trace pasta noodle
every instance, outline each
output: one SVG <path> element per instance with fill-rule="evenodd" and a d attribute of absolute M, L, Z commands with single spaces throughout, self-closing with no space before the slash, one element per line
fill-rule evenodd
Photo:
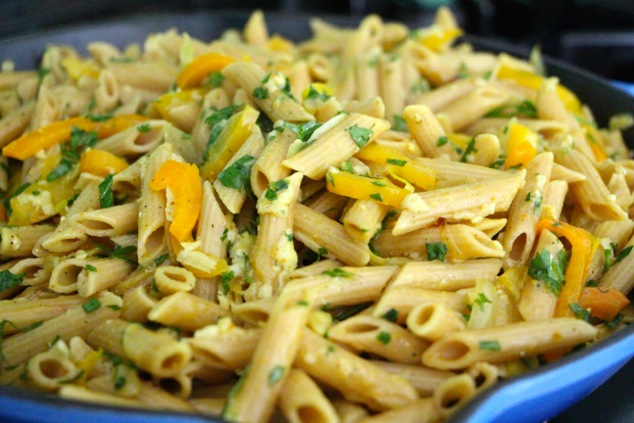
<path fill-rule="evenodd" d="M 66 398 L 116 406 L 199 413 L 239 422 L 300 421 L 443 421 L 517 366 L 519 358 L 546 362 L 603 338 L 624 325 L 621 319 L 634 283 L 633 165 L 619 129 L 599 130 L 590 110 L 555 78 L 542 77 L 530 62 L 503 54 L 476 52 L 458 39 L 462 32 L 448 9 L 440 8 L 433 24 L 415 31 L 371 14 L 356 28 L 341 28 L 312 19 L 313 38 L 299 44 L 270 32 L 262 12 L 254 12 L 243 30 L 227 30 L 218 40 L 202 41 L 174 29 L 148 36 L 144 43 L 123 49 L 101 41 L 89 44 L 86 58 L 70 47 L 50 46 L 43 55 L 41 79 L 32 71 L 0 71 L 0 355 L 0 382 L 37 389 Z"/>

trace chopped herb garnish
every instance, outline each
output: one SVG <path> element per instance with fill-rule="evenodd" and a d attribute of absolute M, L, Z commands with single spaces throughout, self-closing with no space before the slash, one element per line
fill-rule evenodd
<path fill-rule="evenodd" d="M 265 198 L 271 201 L 275 200 L 279 197 L 277 193 L 288 188 L 289 186 L 287 180 L 283 179 L 270 183 L 268 188 L 265 193 Z"/>
<path fill-rule="evenodd" d="M 475 147 L 476 141 L 475 137 L 472 137 L 462 155 L 460 158 L 460 162 L 466 163 L 468 158 L 469 154 L 478 152 L 478 151 Z"/>
<path fill-rule="evenodd" d="M 420 94 L 428 92 L 430 90 L 430 86 L 429 82 L 425 79 L 420 79 L 420 80 L 413 84 L 412 88 L 411 86 L 411 92 Z"/>
<path fill-rule="evenodd" d="M 336 267 L 322 272 L 322 274 L 327 275 L 333 277 L 338 277 L 349 278 L 353 276 L 353 273 L 347 271 L 338 267 Z"/>
<path fill-rule="evenodd" d="M 101 303 L 99 299 L 95 298 L 91 298 L 86 302 L 82 305 L 83 310 L 88 314 L 93 312 L 97 310 L 101 307 Z"/>
<path fill-rule="evenodd" d="M 19 285 L 23 282 L 24 276 L 27 274 L 25 273 L 14 274 L 7 269 L 0 271 L 0 292 L 1 292 Z"/>
<path fill-rule="evenodd" d="M 269 93 L 267 88 L 263 86 L 259 86 L 253 90 L 253 96 L 258 99 L 266 99 L 269 97 Z"/>
<path fill-rule="evenodd" d="M 142 133 L 146 133 L 150 131 L 151 129 L 151 127 L 149 123 L 144 123 L 136 126 L 136 128 L 138 132 Z"/>
<path fill-rule="evenodd" d="M 402 132 L 408 132 L 408 128 L 404 119 L 401 115 L 395 114 L 393 117 L 394 124 L 393 125 L 394 130 Z"/>
<path fill-rule="evenodd" d="M 480 341 L 479 344 L 479 349 L 482 350 L 497 351 L 501 351 L 501 347 L 498 341 L 491 340 L 491 341 L 486 340 L 484 341 Z"/>
<path fill-rule="evenodd" d="M 402 160 L 391 158 L 387 158 L 386 161 L 387 163 L 392 164 L 397 166 L 402 167 L 406 164 L 407 164 L 407 160 Z"/>
<path fill-rule="evenodd" d="M 155 259 L 154 261 L 157 266 L 159 266 L 165 262 L 168 259 L 169 255 L 168 253 L 165 253 Z"/>
<path fill-rule="evenodd" d="M 348 128 L 349 135 L 355 143 L 359 149 L 363 148 L 369 141 L 374 132 L 370 129 L 361 127 L 354 125 Z"/>
<path fill-rule="evenodd" d="M 569 306 L 571 310 L 572 310 L 576 317 L 583 320 L 588 321 L 588 320 L 590 316 L 590 311 L 579 304 L 577 303 L 570 303 Z"/>
<path fill-rule="evenodd" d="M 392 308 L 391 307 L 382 317 L 385 319 L 391 322 L 397 322 L 398 316 L 398 312 L 396 309 Z"/>
<path fill-rule="evenodd" d="M 106 307 L 115 311 L 121 310 L 122 307 L 117 305 L 113 305 L 115 304 L 111 305 L 106 306 Z"/>
<path fill-rule="evenodd" d="M 230 118 L 233 114 L 240 106 L 235 105 L 231 105 L 216 111 L 205 119 L 205 123 L 212 128 L 219 123 Z"/>
<path fill-rule="evenodd" d="M 618 263 L 619 262 L 628 256 L 631 252 L 634 246 L 630 245 L 622 250 L 617 254 L 615 258 L 614 263 Z"/>
<path fill-rule="evenodd" d="M 208 75 L 207 81 L 205 85 L 215 88 L 221 86 L 225 79 L 224 75 L 219 71 L 214 71 Z"/>
<path fill-rule="evenodd" d="M 41 66 L 37 69 L 37 74 L 38 82 L 41 83 L 45 76 L 49 74 L 52 71 L 50 70 L 52 69 Z"/>
<path fill-rule="evenodd" d="M 297 303 L 297 305 L 305 307 L 308 307 L 309 305 L 308 301 L 304 300 L 298 300 Z"/>
<path fill-rule="evenodd" d="M 480 309 L 480 311 L 484 312 L 484 305 L 487 303 L 491 304 L 492 303 L 488 297 L 484 294 L 483 293 L 479 293 L 477 298 L 472 303 L 477 304 Z"/>
<path fill-rule="evenodd" d="M 348 160 L 341 163 L 340 168 L 341 170 L 346 172 L 349 173 L 354 174 L 355 172 L 353 164 Z"/>
<path fill-rule="evenodd" d="M 114 206 L 114 197 L 113 193 L 111 189 L 113 181 L 113 174 L 111 172 L 98 186 L 99 190 L 99 194 L 100 204 L 101 208 L 106 208 Z"/>
<path fill-rule="evenodd" d="M 426 243 L 427 255 L 428 260 L 431 261 L 435 260 L 444 261 L 446 256 L 448 252 L 447 246 L 441 242 L 435 243 Z"/>
<path fill-rule="evenodd" d="M 369 305 L 367 302 L 362 304 L 358 304 L 350 307 L 346 307 L 334 313 L 333 314 L 333 319 L 338 321 L 342 321 L 356 315 L 367 308 Z"/>
<path fill-rule="evenodd" d="M 380 181 L 375 181 L 371 182 L 373 185 L 381 187 L 385 187 L 387 185 L 384 182 Z"/>
<path fill-rule="evenodd" d="M 597 283 L 595 280 L 588 280 L 585 284 L 586 287 L 597 287 L 598 284 Z"/>
<path fill-rule="evenodd" d="M 374 194 L 370 194 L 370 198 L 374 199 L 375 200 L 380 202 L 383 201 L 382 197 L 380 193 L 372 193 Z"/>
<path fill-rule="evenodd" d="M 230 283 L 231 281 L 234 277 L 234 272 L 232 271 L 228 271 L 221 274 L 221 284 L 223 289 L 223 293 L 226 295 L 229 292 L 230 288 Z"/>
<path fill-rule="evenodd" d="M 227 240 L 228 236 L 229 229 L 227 228 L 226 227 L 223 231 L 222 236 L 221 234 L 220 240 L 223 241 Z"/>
<path fill-rule="evenodd" d="M 256 158 L 250 155 L 244 155 L 218 174 L 218 179 L 224 186 L 235 189 L 244 189 L 248 192 L 250 192 L 250 177 L 251 169 L 256 160 Z"/>
<path fill-rule="evenodd" d="M 498 169 L 502 167 L 505 163 L 506 161 L 506 157 L 504 156 L 499 156 L 490 166 L 491 168 Z"/>
<path fill-rule="evenodd" d="M 377 336 L 377 340 L 383 344 L 384 345 L 386 345 L 390 343 L 391 339 L 391 337 L 389 333 L 384 331 L 381 331 Z"/>
<path fill-rule="evenodd" d="M 319 247 L 317 252 L 320 257 L 322 257 L 328 255 L 328 251 L 327 249 L 323 247 Z"/>
<path fill-rule="evenodd" d="M 558 297 L 564 282 L 564 275 L 567 262 L 567 256 L 565 251 L 561 250 L 554 256 L 547 250 L 542 250 L 531 260 L 528 271 L 529 276 L 536 280 L 543 281 L 548 289 Z"/>
<path fill-rule="evenodd" d="M 614 319 L 605 322 L 607 326 L 611 329 L 615 329 L 617 327 L 622 323 L 624 316 L 622 313 L 618 313 Z"/>
<path fill-rule="evenodd" d="M 103 122 L 108 120 L 112 118 L 114 114 L 108 114 L 98 115 L 92 114 L 88 114 L 84 115 L 84 117 L 94 122 Z"/>
<path fill-rule="evenodd" d="M 61 384 L 65 384 L 74 382 L 78 380 L 82 377 L 84 373 L 83 369 L 79 369 L 76 374 L 68 378 L 59 380 L 58 383 Z"/>
<path fill-rule="evenodd" d="M 283 378 L 285 372 L 285 368 L 284 366 L 280 366 L 278 365 L 273 368 L 269 373 L 268 378 L 268 382 L 269 386 L 273 386 Z"/>
<path fill-rule="evenodd" d="M 94 265 L 88 264 L 85 267 L 85 269 L 91 272 L 93 272 L 97 271 L 97 269 Z"/>
<path fill-rule="evenodd" d="M 520 116 L 528 118 L 535 118 L 537 115 L 537 109 L 535 105 L 531 100 L 525 100 L 517 105 L 513 106 L 503 105 L 496 108 L 488 112 L 484 117 L 506 117 Z"/>
<path fill-rule="evenodd" d="M 62 156 L 62 158 L 58 166 L 47 175 L 46 180 L 50 182 L 59 178 L 67 174 L 75 164 L 79 162 L 81 154 L 86 147 L 93 147 L 97 141 L 97 132 L 95 131 L 87 132 L 77 127 L 72 126 L 69 142 L 60 145 Z"/>
<path fill-rule="evenodd" d="M 444 145 L 448 143 L 449 141 L 448 137 L 446 136 L 442 136 L 438 138 L 436 145 L 439 147 Z"/>
<path fill-rule="evenodd" d="M 313 99 L 317 100 L 324 101 L 328 100 L 331 96 L 325 93 L 321 93 L 315 89 L 312 83 L 309 87 L 309 88 L 308 92 L 306 96 L 306 99 Z"/>
<path fill-rule="evenodd" d="M 93 244 L 98 248 L 107 256 L 124 260 L 138 266 L 138 263 L 129 257 L 132 254 L 136 252 L 136 246 L 132 245 L 127 246 L 123 247 L 118 245 L 111 249 L 103 245 L 98 243 Z"/>
<path fill-rule="evenodd" d="M 293 132 L 297 135 L 298 139 L 304 142 L 308 141 L 315 131 L 322 124 L 314 121 L 309 121 L 298 125 L 287 122 L 283 122 L 283 127 L 287 128 Z"/>
<path fill-rule="evenodd" d="M 36 196 L 40 195 L 41 192 L 39 190 L 35 190 L 30 193 L 34 196 Z"/>

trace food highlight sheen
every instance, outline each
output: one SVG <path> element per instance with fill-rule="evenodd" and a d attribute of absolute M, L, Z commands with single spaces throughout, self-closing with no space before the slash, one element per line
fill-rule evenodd
<path fill-rule="evenodd" d="M 149 35 L 143 44 L 120 49 L 105 42 L 90 42 L 86 58 L 67 46 L 48 46 L 37 71 L 12 71 L 6 62 L 0 75 L 0 187 L 4 197 L 0 209 L 0 383 L 36 389 L 65 398 L 118 406 L 198 413 L 240 422 L 286 421 L 443 421 L 486 388 L 599 341 L 633 320 L 627 296 L 634 285 L 633 166 L 620 132 L 633 121 L 629 115 L 615 116 L 606 129 L 599 126 L 582 100 L 544 71 L 537 53 L 530 62 L 505 54 L 478 52 L 460 41 L 461 32 L 449 10 L 440 9 L 432 26 L 415 30 L 368 15 L 357 28 L 340 28 L 312 19 L 313 38 L 298 44 L 269 32 L 261 12 L 254 12 L 243 30 L 228 29 L 218 40 L 202 41 L 176 30 Z"/>

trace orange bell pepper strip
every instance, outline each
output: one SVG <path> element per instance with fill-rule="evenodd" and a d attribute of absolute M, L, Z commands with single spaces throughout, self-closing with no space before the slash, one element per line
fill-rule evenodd
<path fill-rule="evenodd" d="M 534 158 L 537 153 L 537 146 L 538 136 L 535 132 L 523 125 L 515 123 L 510 126 L 506 154 L 507 158 L 504 165 L 505 169 L 509 169 L 515 167 L 525 168 L 528 163 Z"/>
<path fill-rule="evenodd" d="M 52 147 L 65 141 L 69 140 L 72 128 L 76 127 L 88 132 L 96 130 L 98 139 L 105 138 L 149 119 L 139 115 L 124 115 L 114 117 L 104 121 L 96 121 L 83 117 L 74 117 L 64 120 L 55 122 L 51 124 L 21 136 L 7 145 L 2 150 L 2 154 L 7 157 L 24 160 L 35 155 L 38 151 Z"/>
<path fill-rule="evenodd" d="M 208 53 L 198 56 L 186 65 L 177 78 L 176 83 L 181 89 L 185 89 L 200 86 L 204 79 L 209 73 L 222 70 L 227 65 L 234 62 L 234 59 L 228 56 L 217 53 Z"/>
<path fill-rule="evenodd" d="M 116 174 L 128 167 L 127 161 L 107 151 L 92 149 L 83 153 L 80 159 L 79 166 L 80 172 L 87 172 L 99 176 L 106 177 L 110 174 Z"/>
<path fill-rule="evenodd" d="M 564 276 L 564 283 L 556 304 L 554 313 L 555 317 L 576 317 L 569 304 L 577 303 L 585 283 L 591 262 L 598 245 L 597 239 L 589 232 L 581 228 L 549 218 L 541 218 L 537 223 L 536 228 L 539 233 L 545 228 L 560 237 L 565 237 L 570 243 L 572 247 L 572 251 Z"/>
<path fill-rule="evenodd" d="M 191 237 L 192 231 L 196 224 L 202 207 L 202 185 L 196 165 L 179 162 L 172 160 L 168 160 L 163 164 L 153 176 L 149 184 L 150 189 L 157 191 L 169 188 L 174 198 L 173 211 L 173 218 L 168 231 L 180 242 L 186 241 Z"/>
<path fill-rule="evenodd" d="M 579 299 L 579 305 L 586 309 L 590 309 L 592 315 L 606 321 L 610 321 L 614 319 L 623 308 L 627 306 L 630 302 L 628 298 L 623 293 L 618 290 L 611 288 L 586 287 L 582 289 Z"/>

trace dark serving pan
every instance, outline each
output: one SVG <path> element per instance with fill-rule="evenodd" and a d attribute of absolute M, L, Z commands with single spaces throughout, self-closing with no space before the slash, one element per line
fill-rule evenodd
<path fill-rule="evenodd" d="M 554 422 L 574 421 L 578 423 L 599 422 L 634 422 L 634 405 L 631 399 L 634 386 L 634 361 L 621 369 L 634 355 L 634 324 L 599 344 L 522 376 L 502 382 L 482 394 L 452 418 L 451 422 L 542 422 L 550 418 Z M 148 34 L 174 28 L 206 41 L 216 38 L 226 27 L 242 28 L 248 17 L 247 13 L 198 12 L 182 14 L 149 14 L 93 24 L 70 27 L 0 41 L 0 60 L 13 59 L 17 69 L 33 69 L 38 65 L 41 54 L 47 44 L 69 44 L 84 52 L 86 43 L 100 39 L 121 46 L 134 42 L 142 43 Z M 124 409 L 65 400 L 52 396 L 15 387 L 0 386 L 0 422 L 58 422 L 83 421 L 110 423 L 117 421 L 194 423 L 214 420 L 202 416 Z M 613 114 L 625 112 L 634 113 L 634 98 L 604 80 L 561 62 L 547 59 L 546 63 L 549 75 L 555 75 L 585 103 L 591 107 L 599 123 L 603 126 Z M 271 32 L 279 33 L 293 40 L 303 40 L 311 35 L 307 16 L 269 13 L 266 17 Z M 514 46 L 494 40 L 470 37 L 469 41 L 478 48 L 495 52 L 504 51 L 519 55 L 527 53 Z M 326 15 L 325 20 L 338 25 L 355 26 L 358 20 Z M 634 128 L 623 133 L 628 145 L 634 149 Z M 587 397 L 593 390 L 603 384 L 596 392 Z M 616 376 L 604 384 L 617 371 Z"/>

